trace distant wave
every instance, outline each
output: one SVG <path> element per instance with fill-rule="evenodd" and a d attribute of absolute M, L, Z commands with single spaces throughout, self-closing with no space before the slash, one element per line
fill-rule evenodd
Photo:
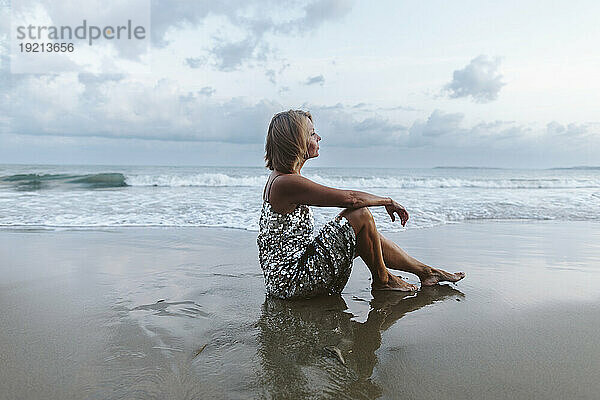
<path fill-rule="evenodd" d="M 600 166 L 576 166 L 572 167 L 565 167 L 559 168 L 561 167 L 553 168 L 549 168 L 549 170 L 592 170 L 597 171 L 595 170 L 600 170 Z"/>
<path fill-rule="evenodd" d="M 125 181 L 125 176 L 120 173 L 104 173 L 81 175 L 57 174 L 19 174 L 0 177 L 0 183 L 15 185 L 17 190 L 38 190 L 60 186 L 60 185 L 71 184 L 86 188 L 104 188 L 128 186 Z"/>
<path fill-rule="evenodd" d="M 472 170 L 498 170 L 503 169 L 505 168 L 495 167 L 485 167 L 465 166 L 437 166 L 432 169 L 451 169 Z"/>

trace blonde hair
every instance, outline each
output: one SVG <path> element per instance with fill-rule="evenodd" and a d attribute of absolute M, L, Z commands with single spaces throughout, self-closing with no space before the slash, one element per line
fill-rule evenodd
<path fill-rule="evenodd" d="M 264 160 L 266 161 L 266 167 L 271 170 L 275 169 L 282 172 L 293 173 L 306 157 L 310 135 L 308 127 L 308 120 L 313 121 L 310 112 L 299 110 L 288 110 L 290 111 L 280 112 L 273 117 L 270 123 L 266 139 Z"/>

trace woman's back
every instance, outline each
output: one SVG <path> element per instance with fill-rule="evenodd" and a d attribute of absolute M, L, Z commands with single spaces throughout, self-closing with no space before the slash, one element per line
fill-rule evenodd
<path fill-rule="evenodd" d="M 267 292 L 280 297 L 285 297 L 284 288 L 294 274 L 294 269 L 301 257 L 305 252 L 312 239 L 312 235 L 314 228 L 314 220 L 312 212 L 307 205 L 298 205 L 291 213 L 283 214 L 274 211 L 268 200 L 272 181 L 267 183 L 265 190 L 266 196 L 263 200 L 263 205 L 259 222 L 259 233 L 257 239 L 259 251 L 259 261 L 264 273 Z M 280 176 L 278 174 L 273 180 Z"/>

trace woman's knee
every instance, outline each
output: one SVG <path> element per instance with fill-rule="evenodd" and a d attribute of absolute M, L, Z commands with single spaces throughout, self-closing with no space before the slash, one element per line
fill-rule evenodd
<path fill-rule="evenodd" d="M 362 225 L 367 224 L 374 222 L 373 217 L 368 207 L 361 207 L 352 209 L 348 208 L 344 209 L 339 215 L 345 216 L 354 226 L 354 223 Z"/>

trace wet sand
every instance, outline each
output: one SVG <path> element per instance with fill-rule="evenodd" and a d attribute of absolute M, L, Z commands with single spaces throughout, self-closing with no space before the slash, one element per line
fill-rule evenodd
<path fill-rule="evenodd" d="M 444 285 L 419 291 L 415 296 L 384 292 L 372 297 L 367 267 L 357 258 L 350 281 L 342 296 L 295 302 L 265 300 L 262 276 L 258 263 L 254 232 L 212 228 L 132 228 L 52 231 L 29 229 L 0 230 L 0 397 L 4 399 L 252 399 L 256 398 L 465 399 L 597 399 L 600 395 L 600 304 L 600 224 L 588 222 L 506 222 L 498 221 L 450 225 L 387 235 L 414 256 L 433 265 L 467 272 L 467 278 L 456 285 Z M 335 345 L 343 355 L 343 362 L 325 348 Z M 416 277 L 399 273 L 415 284 Z"/>

